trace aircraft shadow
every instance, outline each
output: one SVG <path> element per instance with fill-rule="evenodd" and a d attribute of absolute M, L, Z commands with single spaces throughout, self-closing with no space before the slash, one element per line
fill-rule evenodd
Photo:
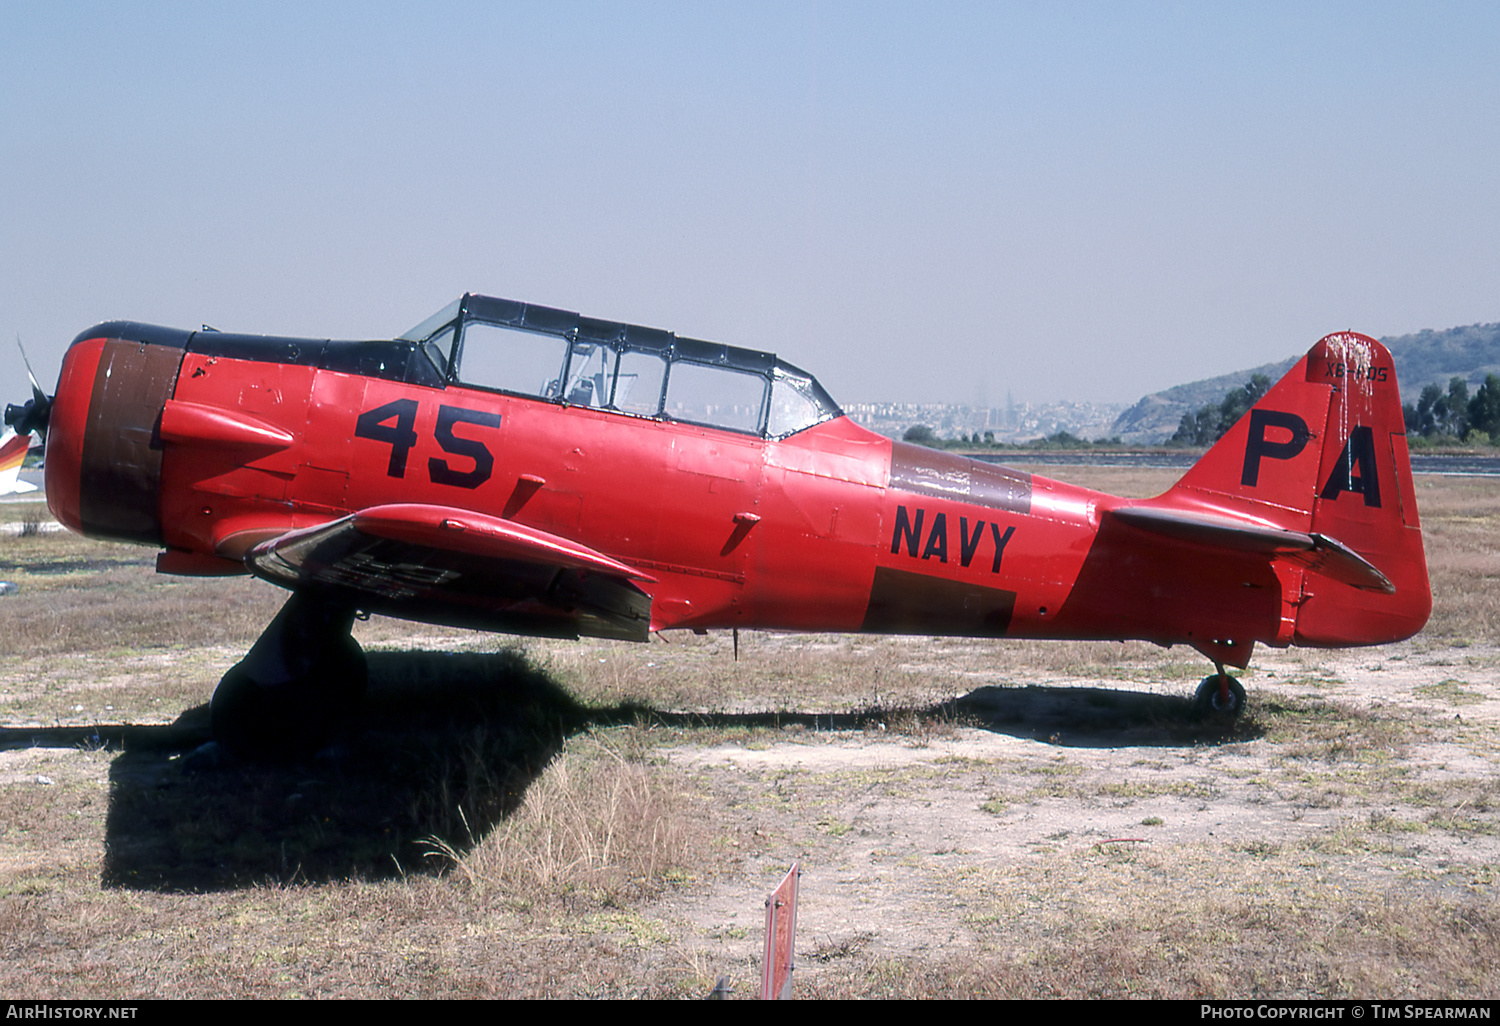
<path fill-rule="evenodd" d="M 1068 747 L 1190 746 L 1244 742 L 1264 735 L 1252 713 L 1233 724 L 1202 721 L 1187 695 L 1164 695 L 1113 688 L 1028 686 L 1012 688 L 982 687 L 957 700 L 953 706 L 985 729 Z"/>
<path fill-rule="evenodd" d="M 679 713 L 635 705 L 586 710 L 553 679 L 514 653 L 375 653 L 369 654 L 370 686 L 360 710 L 319 757 L 300 764 L 260 765 L 230 760 L 200 747 L 210 739 L 207 705 L 188 710 L 171 725 L 0 730 L 0 748 L 29 744 L 104 746 L 123 750 L 112 762 L 102 881 L 105 886 L 177 892 L 235 889 L 271 881 L 287 885 L 438 872 L 447 860 L 433 856 L 440 842 L 463 853 L 519 806 L 529 786 L 574 733 L 626 723 L 721 728 L 799 725 L 812 730 L 908 729 L 908 725 L 959 723 L 1060 745 L 1094 747 L 1204 744 L 1255 737 L 1253 725 L 1215 731 L 1195 722 L 1186 698 L 1090 688 L 982 688 L 953 701 L 912 709 L 875 708 L 844 713 Z"/>
<path fill-rule="evenodd" d="M 603 726 L 629 722 L 651 722 L 668 726 L 717 728 L 798 726 L 813 730 L 929 730 L 932 724 L 954 723 L 1066 747 L 1189 746 L 1243 742 L 1263 735 L 1252 715 L 1235 724 L 1204 723 L 1196 714 L 1190 698 L 1102 688 L 1028 686 L 1012 688 L 986 686 L 953 700 L 917 707 L 875 707 L 840 713 L 761 712 L 757 713 L 685 713 L 654 710 L 641 706 L 624 706 L 591 712 L 590 725 Z"/>
<path fill-rule="evenodd" d="M 287 885 L 349 879 L 379 879 L 440 870 L 446 860 L 432 856 L 440 842 L 465 852 L 519 805 L 528 787 L 572 734 L 588 727 L 587 713 L 553 679 L 515 654 L 375 653 L 368 654 L 370 681 L 360 709 L 318 757 L 294 764 L 248 764 L 199 747 L 210 739 L 207 705 L 190 710 L 167 728 L 128 728 L 122 754 L 113 761 L 102 880 L 105 886 L 171 891 L 208 891 L 277 882 Z"/>

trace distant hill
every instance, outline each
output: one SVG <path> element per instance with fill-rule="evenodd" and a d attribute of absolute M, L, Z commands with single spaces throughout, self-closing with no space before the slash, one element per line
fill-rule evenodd
<path fill-rule="evenodd" d="M 1218 405 L 1229 390 L 1245 385 L 1254 374 L 1263 374 L 1275 382 L 1301 358 L 1293 357 L 1282 361 L 1177 386 L 1145 396 L 1118 417 L 1111 428 L 1111 435 L 1119 435 L 1124 442 L 1134 444 L 1160 444 L 1176 432 L 1185 413 L 1194 412 L 1208 404 Z"/>
<path fill-rule="evenodd" d="M 1490 372 L 1500 374 L 1500 323 L 1470 325 L 1439 331 L 1427 330 L 1413 334 L 1380 339 L 1391 349 L 1404 402 L 1415 402 L 1424 387 L 1433 381 L 1445 387 L 1453 376 L 1462 376 L 1467 380 L 1472 392 Z"/>
<path fill-rule="evenodd" d="M 1404 402 L 1415 402 L 1423 387 L 1434 382 L 1446 386 L 1451 377 L 1462 376 L 1469 382 L 1471 393 L 1489 373 L 1500 374 L 1500 323 L 1489 323 L 1390 337 L 1380 339 L 1392 352 Z M 1145 396 L 1119 416 L 1110 432 L 1133 444 L 1159 444 L 1176 432 L 1183 414 L 1221 401 L 1228 390 L 1244 385 L 1255 373 L 1263 374 L 1276 382 L 1301 356 L 1171 388 Z"/>

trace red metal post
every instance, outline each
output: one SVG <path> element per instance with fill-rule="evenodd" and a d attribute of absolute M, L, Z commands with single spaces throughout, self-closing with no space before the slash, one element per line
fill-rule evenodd
<path fill-rule="evenodd" d="M 784 878 L 766 899 L 766 935 L 761 999 L 788 999 L 791 994 L 791 981 L 794 968 L 794 940 L 800 863 L 794 863 Z"/>

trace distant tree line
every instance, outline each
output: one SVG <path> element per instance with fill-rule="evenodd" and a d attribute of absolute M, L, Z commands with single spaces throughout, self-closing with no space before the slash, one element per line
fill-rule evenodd
<path fill-rule="evenodd" d="M 1405 427 L 1409 435 L 1432 440 L 1477 441 L 1500 444 L 1500 377 L 1490 373 L 1471 398 L 1465 378 L 1452 376 L 1446 391 L 1435 382 L 1426 386 L 1415 404 L 1405 404 L 1403 408 Z M 1269 390 L 1271 383 L 1265 375 L 1255 375 L 1244 386 L 1230 390 L 1219 404 L 1209 404 L 1183 415 L 1178 429 L 1167 445 L 1208 447 L 1217 441 Z"/>
<path fill-rule="evenodd" d="M 1183 414 L 1178 431 L 1166 442 L 1171 446 L 1210 446 L 1225 434 L 1270 388 L 1271 382 L 1267 375 L 1256 374 L 1243 386 L 1230 390 L 1219 404 L 1207 404 L 1197 411 Z"/>
<path fill-rule="evenodd" d="M 1412 435 L 1435 440 L 1446 438 L 1469 441 L 1478 440 L 1477 435 L 1482 433 L 1491 444 L 1500 443 L 1500 378 L 1491 372 L 1470 398 L 1465 378 L 1458 376 L 1451 377 L 1446 393 L 1437 383 L 1428 384 L 1423 390 L 1416 404 L 1406 404 L 1403 408 L 1406 430 Z"/>

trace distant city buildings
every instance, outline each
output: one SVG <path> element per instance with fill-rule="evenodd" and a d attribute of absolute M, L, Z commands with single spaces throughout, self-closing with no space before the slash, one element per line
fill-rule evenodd
<path fill-rule="evenodd" d="M 982 438 L 990 432 L 995 442 L 1020 443 L 1051 436 L 1061 431 L 1089 440 L 1109 437 L 1116 419 L 1127 408 L 1127 404 L 1072 402 L 1063 401 L 1039 404 L 1011 402 L 1005 406 L 982 408 L 963 404 L 871 403 L 851 403 L 843 406 L 844 412 L 858 424 L 885 436 L 900 439 L 911 426 L 923 424 L 943 439 L 970 438 L 976 433 Z"/>

